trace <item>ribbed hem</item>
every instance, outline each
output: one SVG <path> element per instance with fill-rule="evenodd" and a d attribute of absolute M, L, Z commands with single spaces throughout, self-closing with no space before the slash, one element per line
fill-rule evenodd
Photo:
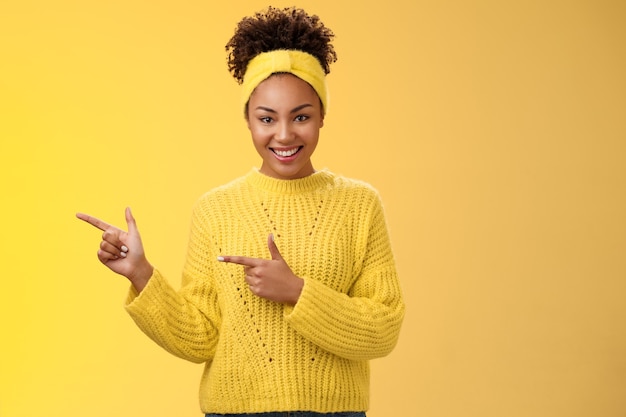
<path fill-rule="evenodd" d="M 200 405 L 202 412 L 208 414 L 250 414 L 265 413 L 303 411 L 326 414 L 327 413 L 356 412 L 367 412 L 369 408 L 369 400 L 365 399 L 350 406 L 338 406 L 337 404 L 345 404 L 344 398 L 327 398 L 321 399 L 307 398 L 303 398 L 299 401 L 294 399 L 293 404 L 285 405 L 291 403 L 287 398 L 278 398 L 247 402 L 243 406 L 231 408 L 224 405 L 226 401 L 220 401 L 217 398 L 212 401 L 208 401 L 201 400 Z"/>

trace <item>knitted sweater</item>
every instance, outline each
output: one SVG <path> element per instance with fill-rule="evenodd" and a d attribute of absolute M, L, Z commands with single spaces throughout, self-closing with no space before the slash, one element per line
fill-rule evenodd
<path fill-rule="evenodd" d="M 404 312 L 404 307 L 379 195 L 369 185 L 324 171 L 296 180 L 277 180 L 252 169 L 249 174 L 209 192 L 199 199 L 193 210 L 187 258 L 184 266 L 181 290 L 175 291 L 156 269 L 148 284 L 140 294 L 131 289 L 126 308 L 139 327 L 151 338 L 172 354 L 194 362 L 206 363 L 200 386 L 200 406 L 204 413 L 242 413 L 299 410 L 322 412 L 363 411 L 368 409 L 369 387 L 369 360 L 387 355 L 396 344 Z M 305 280 L 302 292 L 296 306 L 284 305 L 254 296 L 245 284 L 243 266 L 216 261 L 219 255 L 237 255 L 270 259 L 266 236 L 273 234 L 282 256 L 295 274 Z"/>

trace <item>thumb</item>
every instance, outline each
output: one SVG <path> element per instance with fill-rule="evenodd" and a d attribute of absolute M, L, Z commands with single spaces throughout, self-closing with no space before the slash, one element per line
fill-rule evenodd
<path fill-rule="evenodd" d="M 130 207 L 127 207 L 125 211 L 125 216 L 129 234 L 139 235 L 137 234 L 139 234 L 137 226 L 135 219 L 132 214 Z"/>
<path fill-rule="evenodd" d="M 281 260 L 283 259 L 275 243 L 273 234 L 268 235 L 268 248 L 270 252 L 272 261 L 273 260 Z"/>

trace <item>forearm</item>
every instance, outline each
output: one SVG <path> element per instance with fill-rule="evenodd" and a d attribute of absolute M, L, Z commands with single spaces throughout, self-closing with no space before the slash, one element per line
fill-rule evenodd
<path fill-rule="evenodd" d="M 213 320 L 200 310 L 194 301 L 186 298 L 174 290 L 160 274 L 156 269 L 141 293 L 133 286 L 128 297 L 126 309 L 141 330 L 154 341 L 166 350 L 174 355 L 190 361 L 200 363 L 213 357 L 218 333 L 214 317 Z"/>
<path fill-rule="evenodd" d="M 137 294 L 141 293 L 148 283 L 150 279 L 154 273 L 154 268 L 146 259 L 145 263 L 139 264 L 135 272 L 132 276 L 127 277 L 131 283 L 137 293 Z"/>
<path fill-rule="evenodd" d="M 396 345 L 404 315 L 404 304 L 398 290 L 396 296 L 379 301 L 374 297 L 351 297 L 333 290 L 318 282 L 308 280 L 305 285 L 298 304 L 294 308 L 285 307 L 286 319 L 296 331 L 319 346 L 332 353 L 345 358 L 355 360 L 368 360 L 388 355 Z"/>

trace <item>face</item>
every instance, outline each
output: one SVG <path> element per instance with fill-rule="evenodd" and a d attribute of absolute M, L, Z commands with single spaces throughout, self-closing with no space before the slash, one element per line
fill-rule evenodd
<path fill-rule="evenodd" d="M 279 179 L 296 179 L 305 177 L 314 173 L 311 157 L 318 143 L 319 131 L 324 124 L 320 99 L 314 89 L 306 82 L 291 74 L 275 74 L 259 84 L 251 96 L 248 105 L 248 125 L 255 148 L 263 160 L 260 173 Z"/>

